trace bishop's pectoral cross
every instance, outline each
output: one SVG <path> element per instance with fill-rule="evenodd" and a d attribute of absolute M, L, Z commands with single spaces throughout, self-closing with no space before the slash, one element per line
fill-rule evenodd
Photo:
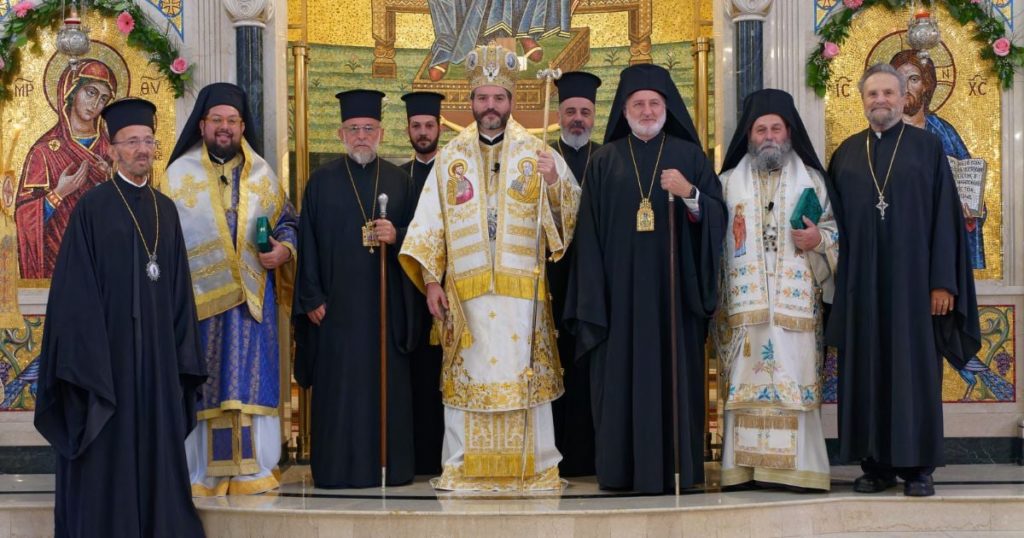
<path fill-rule="evenodd" d="M 884 195 L 880 195 L 878 205 L 877 203 L 875 207 L 880 211 L 881 220 L 885 220 L 885 211 L 889 204 L 885 200 Z"/>

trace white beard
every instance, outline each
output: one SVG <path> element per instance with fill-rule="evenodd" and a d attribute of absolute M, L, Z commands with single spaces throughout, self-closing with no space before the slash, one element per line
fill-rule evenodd
<path fill-rule="evenodd" d="M 633 133 L 640 138 L 652 138 L 662 131 L 666 122 L 667 117 L 667 113 L 659 118 L 655 124 L 649 127 L 645 127 L 638 122 L 627 116 L 627 121 Z"/>

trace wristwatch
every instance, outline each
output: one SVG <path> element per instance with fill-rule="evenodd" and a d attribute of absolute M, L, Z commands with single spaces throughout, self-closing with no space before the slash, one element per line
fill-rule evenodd
<path fill-rule="evenodd" d="M 689 199 L 694 199 L 697 193 L 697 189 L 695 185 L 691 185 L 691 189 L 688 195 L 684 196 L 684 198 Z"/>

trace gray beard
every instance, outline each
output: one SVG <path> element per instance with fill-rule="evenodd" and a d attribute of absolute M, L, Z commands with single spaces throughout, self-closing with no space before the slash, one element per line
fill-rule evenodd
<path fill-rule="evenodd" d="M 372 150 L 351 150 L 347 153 L 354 161 L 363 166 L 373 161 L 376 157 L 376 149 Z"/>
<path fill-rule="evenodd" d="M 874 113 L 870 112 L 866 113 L 867 118 L 872 127 L 878 130 L 884 130 L 889 128 L 896 124 L 903 116 L 903 110 L 894 109 L 889 113 L 882 112 Z"/>
<path fill-rule="evenodd" d="M 778 145 L 771 145 L 763 144 L 759 147 L 754 147 L 752 143 L 748 143 L 748 153 L 753 157 L 752 162 L 752 166 L 755 171 L 763 173 L 781 168 L 792 149 L 791 141 L 788 140 Z"/>
<path fill-rule="evenodd" d="M 576 149 L 578 149 L 585 145 L 590 141 L 591 133 L 591 129 L 588 129 L 579 135 L 574 135 L 564 130 L 562 134 L 562 139 L 564 143 Z"/>

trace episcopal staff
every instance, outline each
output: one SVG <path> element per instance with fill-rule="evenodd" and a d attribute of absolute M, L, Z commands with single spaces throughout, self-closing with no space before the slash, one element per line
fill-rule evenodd
<path fill-rule="evenodd" d="M 907 89 L 903 75 L 888 64 L 878 64 L 866 70 L 858 85 L 870 127 L 847 138 L 834 153 L 828 171 L 830 194 L 841 238 L 835 300 L 826 333 L 828 343 L 839 348 L 839 420 L 840 459 L 861 464 L 864 474 L 853 483 L 855 492 L 872 493 L 895 487 L 897 475 L 905 481 L 904 493 L 909 496 L 933 496 L 932 471 L 943 464 L 942 356 L 961 369 L 980 347 L 980 331 L 973 275 L 969 262 L 961 204 L 940 139 L 903 121 Z"/>
<path fill-rule="evenodd" d="M 278 308 L 277 281 L 281 276 L 276 269 L 293 258 L 297 236 L 297 216 L 271 166 L 253 150 L 247 138 L 252 122 L 243 89 L 231 83 L 214 83 L 200 90 L 196 104 L 169 159 L 164 190 L 174 200 L 182 219 L 185 242 L 188 249 L 204 359 L 211 377 L 203 387 L 198 413 L 198 425 L 186 441 L 193 494 L 198 496 L 262 493 L 280 485 L 273 472 L 280 458 Z M 266 253 L 256 244 L 259 217 L 267 217 L 272 228 Z M 219 442 L 225 437 L 238 440 L 236 444 Z M 234 259 L 244 268 L 237 271 Z"/>
<path fill-rule="evenodd" d="M 409 483 L 414 477 L 410 378 L 407 350 L 411 349 L 403 290 L 415 293 L 404 280 L 396 258 L 412 213 L 414 195 L 409 178 L 402 170 L 376 154 L 381 138 L 381 91 L 353 90 L 337 94 L 341 107 L 342 123 L 338 133 L 347 153 L 313 172 L 306 189 L 299 229 L 298 273 L 295 290 L 296 355 L 295 376 L 301 387 L 312 387 L 311 416 L 311 468 L 315 486 L 323 489 L 380 486 L 380 300 L 379 245 L 387 244 L 389 320 L 387 391 L 387 486 Z M 388 194 L 388 218 L 375 218 L 379 211 L 378 196 Z"/>
<path fill-rule="evenodd" d="M 831 300 L 839 239 L 827 195 L 823 169 L 789 93 L 768 88 L 751 93 L 745 100 L 743 114 L 726 155 L 720 178 L 726 203 L 732 216 L 723 253 L 721 311 L 715 329 L 721 335 L 719 353 L 728 374 L 726 378 L 722 467 L 723 487 L 754 481 L 804 489 L 829 490 L 830 471 L 820 414 L 822 388 L 820 376 L 824 354 L 817 337 L 822 328 L 822 299 Z M 813 204 L 822 210 L 815 222 L 803 212 Z"/>
<path fill-rule="evenodd" d="M 195 422 L 197 390 L 207 377 L 201 353 L 186 248 L 174 203 L 150 185 L 154 150 L 154 104 L 134 97 L 109 104 L 103 111 L 111 143 L 108 151 L 117 171 L 113 178 L 87 191 L 72 212 L 53 273 L 41 352 L 35 426 L 57 452 L 55 511 L 55 535 L 110 537 L 149 536 L 203 536 L 203 530 L 191 498 L 183 440 Z"/>
<path fill-rule="evenodd" d="M 565 477 L 594 475 L 594 431 L 591 411 L 589 370 L 586 362 L 576 362 L 574 355 L 574 339 L 562 321 L 568 280 L 575 252 L 571 244 L 560 261 L 547 263 L 547 273 L 558 336 L 558 349 L 563 371 L 565 394 L 552 404 L 557 446 L 564 457 L 558 466 Z M 594 152 L 602 146 L 591 139 L 595 116 L 596 91 L 601 84 L 600 78 L 588 72 L 566 72 L 554 83 L 558 87 L 560 138 L 549 145 L 565 159 L 582 190 L 586 189 L 587 170 Z"/>
<path fill-rule="evenodd" d="M 719 182 L 702 150 L 689 114 L 668 72 L 660 67 L 643 63 L 623 70 L 612 108 L 604 145 L 593 157 L 584 188 L 575 243 L 576 255 L 566 300 L 565 322 L 576 338 L 576 357 L 589 363 L 593 393 L 597 481 L 602 488 L 659 493 L 673 491 L 673 446 L 671 361 L 678 361 L 680 468 L 683 488 L 703 481 L 704 345 L 707 323 L 717 303 L 717 280 L 726 215 Z M 668 192 L 676 196 L 679 296 L 668 297 Z M 670 354 L 669 301 L 676 302 L 679 345 L 676 357 Z"/>

